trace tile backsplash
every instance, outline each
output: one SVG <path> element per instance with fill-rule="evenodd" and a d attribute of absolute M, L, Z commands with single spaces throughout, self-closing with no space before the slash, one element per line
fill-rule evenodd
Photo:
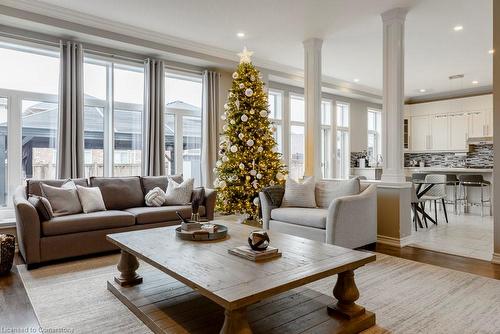
<path fill-rule="evenodd" d="M 404 161 L 405 167 L 411 167 L 411 161 L 413 160 L 417 161 L 417 163 L 423 160 L 426 167 L 466 167 L 493 168 L 493 144 L 479 144 L 470 146 L 470 151 L 464 154 L 456 154 L 452 152 L 426 153 L 404 153 Z"/>

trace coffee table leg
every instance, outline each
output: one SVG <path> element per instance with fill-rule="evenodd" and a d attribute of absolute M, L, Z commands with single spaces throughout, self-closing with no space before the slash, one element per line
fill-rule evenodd
<path fill-rule="evenodd" d="M 235 310 L 225 310 L 225 318 L 223 326 L 219 334 L 251 334 L 252 332 L 246 317 L 246 308 L 243 308 Z"/>
<path fill-rule="evenodd" d="M 339 273 L 338 276 L 337 282 L 333 290 L 333 295 L 337 298 L 337 303 L 332 305 L 328 305 L 328 311 L 337 314 L 341 315 L 348 319 L 351 319 L 365 313 L 365 308 L 361 306 L 356 304 L 355 302 L 359 297 L 359 292 L 356 286 L 354 279 L 354 274 L 353 270 L 349 270 L 344 272 Z"/>
<path fill-rule="evenodd" d="M 122 286 L 129 286 L 136 285 L 142 283 L 143 279 L 141 276 L 136 273 L 136 271 L 139 267 L 139 262 L 135 256 L 121 249 L 121 256 L 117 268 L 120 273 L 120 276 L 114 278 L 116 283 L 120 284 Z"/>

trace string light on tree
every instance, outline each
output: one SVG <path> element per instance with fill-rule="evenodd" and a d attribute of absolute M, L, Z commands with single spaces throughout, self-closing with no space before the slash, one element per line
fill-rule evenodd
<path fill-rule="evenodd" d="M 268 116 L 269 112 L 268 98 L 262 80 L 262 76 L 253 65 L 251 61 L 252 52 L 244 48 L 243 52 L 239 53 L 240 62 L 236 70 L 232 75 L 233 81 L 225 107 L 223 132 L 219 154 L 219 160 L 216 165 L 216 181 L 214 185 L 217 189 L 217 210 L 224 213 L 236 213 L 245 214 L 250 219 L 258 219 L 259 205 L 258 194 L 261 189 L 270 185 L 283 184 L 287 173 L 285 166 L 281 161 L 281 153 L 277 153 L 276 142 L 273 136 L 273 125 Z"/>

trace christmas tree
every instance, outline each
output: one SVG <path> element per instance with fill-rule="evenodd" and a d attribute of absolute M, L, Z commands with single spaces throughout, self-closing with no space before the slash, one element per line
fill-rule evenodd
<path fill-rule="evenodd" d="M 259 205 L 258 193 L 264 187 L 283 183 L 287 172 L 284 165 L 281 161 L 281 154 L 277 152 L 276 143 L 272 133 L 277 129 L 268 117 L 269 113 L 268 101 L 261 75 L 251 62 L 252 53 L 245 48 L 240 55 L 240 63 L 232 76 L 233 80 L 227 102 L 224 106 L 225 111 L 222 118 L 225 122 L 220 140 L 219 160 L 216 165 L 215 172 L 217 177 L 214 185 L 218 191 L 216 209 L 224 213 L 237 213 L 244 214 L 249 219 L 258 219 Z"/>

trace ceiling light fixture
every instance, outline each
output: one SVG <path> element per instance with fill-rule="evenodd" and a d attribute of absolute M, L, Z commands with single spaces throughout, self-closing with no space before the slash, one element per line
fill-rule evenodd
<path fill-rule="evenodd" d="M 456 31 L 460 31 L 463 30 L 463 26 L 462 25 L 458 25 L 453 28 L 455 32 Z"/>
<path fill-rule="evenodd" d="M 360 81 L 358 78 L 354 78 L 353 80 L 356 84 L 357 83 Z"/>
<path fill-rule="evenodd" d="M 494 54 L 495 50 L 493 49 L 491 49 L 487 52 L 490 54 Z"/>
<path fill-rule="evenodd" d="M 479 82 L 476 80 L 472 81 L 473 86 L 474 85 L 477 85 Z"/>
<path fill-rule="evenodd" d="M 421 88 L 423 89 L 419 89 L 419 92 L 422 93 L 424 93 L 428 90 Z"/>
<path fill-rule="evenodd" d="M 245 33 L 241 32 L 238 32 L 237 35 L 238 38 L 244 38 L 245 37 Z"/>

